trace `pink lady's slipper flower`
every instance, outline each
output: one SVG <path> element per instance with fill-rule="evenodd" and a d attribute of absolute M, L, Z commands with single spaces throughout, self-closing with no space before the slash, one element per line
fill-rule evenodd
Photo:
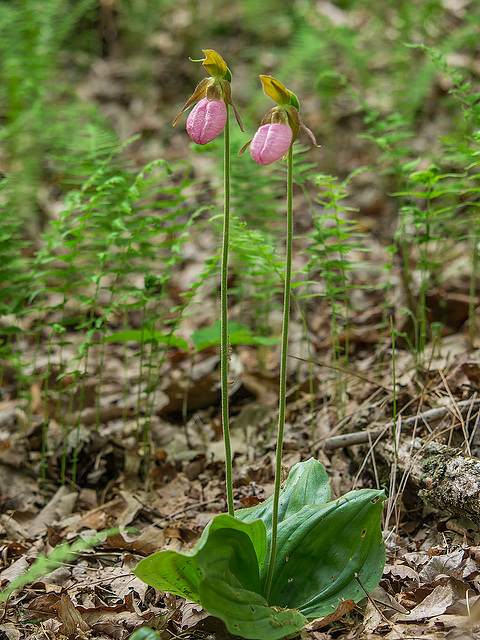
<path fill-rule="evenodd" d="M 269 165 L 286 154 L 292 143 L 292 130 L 288 125 L 276 123 L 262 125 L 258 130 L 250 144 L 250 150 L 252 158 L 260 165 Z"/>
<path fill-rule="evenodd" d="M 291 92 L 280 82 L 270 76 L 261 75 L 260 77 L 265 94 L 269 95 L 278 105 L 270 110 L 263 119 L 253 139 L 243 147 L 239 154 L 241 156 L 249 145 L 252 159 L 260 165 L 268 165 L 286 155 L 298 135 L 299 127 L 304 130 L 313 143 L 317 146 L 314 134 L 299 120 L 299 102 L 296 96 Z"/>
<path fill-rule="evenodd" d="M 198 102 L 189 115 L 187 121 L 187 132 L 195 143 L 202 145 L 206 144 L 216 138 L 224 129 L 227 117 L 227 105 L 232 105 L 238 124 L 243 132 L 243 126 L 240 117 L 232 100 L 230 83 L 232 76 L 230 71 L 221 56 L 213 50 L 202 50 L 206 57 L 202 60 L 197 60 L 193 62 L 201 62 L 211 75 L 200 82 L 194 92 L 173 122 L 174 127 L 180 117 L 189 107 Z"/>
<path fill-rule="evenodd" d="M 190 113 L 187 119 L 186 129 L 192 140 L 198 144 L 203 145 L 211 141 L 219 135 L 224 129 L 227 115 L 226 106 L 223 100 L 209 101 L 208 98 L 203 98 L 193 109 Z"/>

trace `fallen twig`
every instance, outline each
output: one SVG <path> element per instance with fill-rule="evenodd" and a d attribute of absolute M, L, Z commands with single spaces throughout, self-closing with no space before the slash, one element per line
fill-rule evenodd
<path fill-rule="evenodd" d="M 456 414 L 458 418 L 458 412 L 462 413 L 466 413 L 473 408 L 480 407 L 480 399 L 464 401 L 427 410 L 417 415 L 402 419 L 402 429 L 410 429 L 422 422 L 430 423 L 441 419 L 450 413 Z M 382 436 L 394 428 L 395 424 L 393 421 L 380 428 L 340 435 L 327 438 L 324 443 L 324 449 L 329 451 L 357 444 L 363 444 L 368 443 Z"/>

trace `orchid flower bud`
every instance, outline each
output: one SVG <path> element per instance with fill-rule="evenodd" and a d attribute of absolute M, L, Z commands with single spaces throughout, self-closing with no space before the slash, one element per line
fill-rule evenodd
<path fill-rule="evenodd" d="M 216 138 L 224 129 L 227 115 L 226 106 L 223 100 L 209 100 L 205 97 L 196 105 L 190 113 L 187 119 L 186 129 L 189 135 L 194 142 L 200 145 L 206 144 Z"/>
<path fill-rule="evenodd" d="M 279 159 L 287 153 L 298 135 L 299 129 L 302 128 L 314 144 L 318 146 L 314 135 L 301 121 L 299 115 L 300 106 L 297 97 L 280 82 L 270 76 L 261 75 L 260 78 L 265 94 L 271 97 L 278 105 L 270 110 L 263 119 L 260 127 L 252 140 L 241 149 L 239 155 L 243 154 L 249 145 L 251 145 L 251 155 L 255 162 L 261 165 L 268 165 Z"/>
<path fill-rule="evenodd" d="M 225 127 L 227 116 L 227 105 L 232 105 L 238 124 L 243 132 L 243 126 L 240 117 L 232 100 L 230 83 L 232 75 L 225 62 L 219 54 L 213 50 L 202 50 L 206 57 L 201 60 L 194 60 L 194 62 L 201 62 L 206 69 L 211 75 L 201 81 L 174 121 L 174 127 L 180 117 L 190 106 L 197 103 L 187 119 L 187 131 L 194 142 L 203 145 L 211 141 L 219 135 Z"/>
<path fill-rule="evenodd" d="M 258 129 L 250 145 L 250 152 L 254 161 L 261 165 L 268 165 L 279 159 L 287 153 L 292 143 L 293 134 L 291 128 L 285 124 L 272 123 L 274 124 L 265 124 Z"/>

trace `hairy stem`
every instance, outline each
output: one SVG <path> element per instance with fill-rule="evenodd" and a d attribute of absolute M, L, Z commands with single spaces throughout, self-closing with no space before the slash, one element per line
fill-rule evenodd
<path fill-rule="evenodd" d="M 232 472 L 232 458 L 229 425 L 228 380 L 228 364 L 229 356 L 228 333 L 228 312 L 227 299 L 228 257 L 230 222 L 230 151 L 229 108 L 227 104 L 227 118 L 224 133 L 224 215 L 223 238 L 221 267 L 221 384 L 222 424 L 225 449 L 226 492 L 229 515 L 234 516 Z"/>
<path fill-rule="evenodd" d="M 287 224 L 286 247 L 286 263 L 284 289 L 284 305 L 281 352 L 279 398 L 279 409 L 276 460 L 275 481 L 272 523 L 272 530 L 268 571 L 265 589 L 265 597 L 268 601 L 272 583 L 277 541 L 278 516 L 282 466 L 282 456 L 286 403 L 287 359 L 289 318 L 290 310 L 290 301 L 292 262 L 293 216 L 293 156 L 292 147 L 289 148 L 287 159 Z"/>

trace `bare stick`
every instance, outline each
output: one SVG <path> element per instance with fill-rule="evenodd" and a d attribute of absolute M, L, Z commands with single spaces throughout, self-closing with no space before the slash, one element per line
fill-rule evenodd
<path fill-rule="evenodd" d="M 421 422 L 431 422 L 439 420 L 451 413 L 458 418 L 458 413 L 462 414 L 472 410 L 472 408 L 480 407 L 480 399 L 474 400 L 461 401 L 456 404 L 448 405 L 431 409 L 414 416 L 406 418 L 402 420 L 402 429 L 408 429 L 413 428 Z M 384 435 L 394 428 L 395 424 L 393 421 L 380 428 L 340 435 L 327 438 L 324 443 L 324 449 L 329 451 L 357 444 L 364 444 Z"/>

